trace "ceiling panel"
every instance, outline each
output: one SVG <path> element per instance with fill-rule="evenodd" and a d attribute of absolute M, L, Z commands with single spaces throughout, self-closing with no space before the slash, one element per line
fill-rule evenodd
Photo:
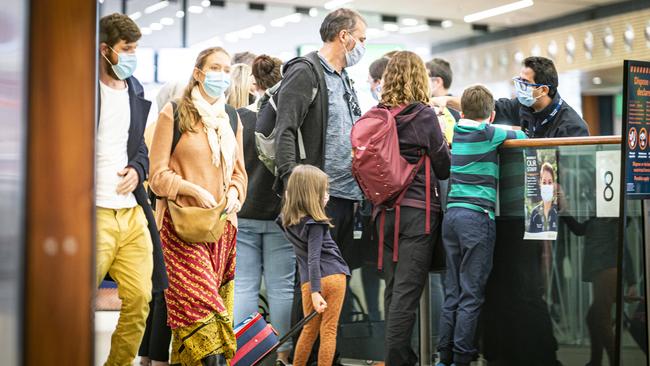
<path fill-rule="evenodd" d="M 222 45 L 232 52 L 252 50 L 259 54 L 263 52 L 279 55 L 293 54 L 298 46 L 306 44 L 320 44 L 318 30 L 326 11 L 323 7 L 325 0 L 252 0 L 257 3 L 267 3 L 266 11 L 252 11 L 248 9 L 248 2 L 239 0 L 226 0 L 226 7 L 204 7 L 201 14 L 187 14 L 189 24 L 188 45 Z M 425 53 L 431 45 L 479 34 L 461 20 L 464 16 L 474 12 L 509 3 L 515 0 L 467 0 L 451 2 L 447 0 L 401 0 L 398 7 L 394 0 L 354 0 L 347 5 L 363 12 L 372 31 L 370 41 L 375 43 L 396 44 Z M 481 21 L 495 30 L 543 21 L 592 7 L 623 0 L 536 0 L 532 7 Z M 129 0 L 127 13 L 132 14 L 139 12 L 143 15 L 136 21 L 140 27 L 150 28 L 152 23 L 160 23 L 161 18 L 171 18 L 174 23 L 143 37 L 140 43 L 146 48 L 181 47 L 181 19 L 175 16 L 180 7 L 180 0 L 171 1 L 169 6 L 150 14 L 143 13 L 145 8 L 159 2 L 158 0 Z M 397 15 L 401 18 L 414 17 L 423 25 L 427 18 L 452 20 L 454 25 L 449 29 L 433 28 L 427 31 L 411 34 L 390 33 L 376 34 L 383 27 L 380 14 Z M 271 20 L 292 14 L 297 6 L 319 8 L 319 13 L 317 17 L 304 16 L 296 23 L 288 23 L 285 27 L 275 28 L 270 26 Z M 266 28 L 264 33 L 254 35 L 250 38 L 232 40 L 227 34 L 260 24 Z M 108 11 L 118 10 L 122 0 L 104 0 L 104 8 Z M 189 5 L 201 7 L 201 0 L 189 0 Z"/>

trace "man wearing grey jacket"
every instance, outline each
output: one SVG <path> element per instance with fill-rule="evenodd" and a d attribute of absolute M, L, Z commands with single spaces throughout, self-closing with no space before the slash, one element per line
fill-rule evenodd
<path fill-rule="evenodd" d="M 279 180 L 285 183 L 296 164 L 309 164 L 319 167 L 329 175 L 330 199 L 326 212 L 333 220 L 332 236 L 341 249 L 345 260 L 347 250 L 353 243 L 354 203 L 364 198 L 352 174 L 352 162 L 350 134 L 353 124 L 361 115 L 356 94 L 346 70 L 360 61 L 365 51 L 366 23 L 359 13 L 350 9 L 339 9 L 328 14 L 321 25 L 320 34 L 324 43 L 321 49 L 290 62 L 285 66 L 283 82 L 278 95 L 277 118 L 276 162 Z M 297 140 L 299 128 L 303 138 L 305 150 L 304 159 L 300 158 Z"/>

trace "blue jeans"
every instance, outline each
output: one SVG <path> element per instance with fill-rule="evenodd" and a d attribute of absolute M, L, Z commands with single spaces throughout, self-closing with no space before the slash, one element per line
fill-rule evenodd
<path fill-rule="evenodd" d="M 485 286 L 493 264 L 493 256 L 496 234 L 495 222 L 485 213 L 463 208 L 449 208 L 444 217 L 442 229 L 444 246 L 446 251 L 447 267 L 444 286 L 445 299 L 440 320 L 440 337 L 438 349 L 443 363 L 451 364 L 453 353 L 453 362 L 462 365 L 468 365 L 477 353 L 475 342 L 475 336 L 480 310 L 485 298 Z"/>
<path fill-rule="evenodd" d="M 235 288 L 234 321 L 237 324 L 253 313 L 258 312 L 258 303 L 261 281 L 264 276 L 271 317 L 271 323 L 281 336 L 285 335 L 290 328 L 296 260 L 293 246 L 285 237 L 281 230 L 273 220 L 259 220 L 239 218 L 238 222 Z M 292 345 L 290 341 L 281 346 L 278 352 L 289 351 Z"/>

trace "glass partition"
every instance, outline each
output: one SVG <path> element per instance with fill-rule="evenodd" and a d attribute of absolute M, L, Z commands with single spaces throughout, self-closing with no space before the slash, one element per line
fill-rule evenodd
<path fill-rule="evenodd" d="M 620 145 L 586 145 L 537 148 L 548 150 L 544 156 L 555 156 L 557 171 L 555 209 L 557 213 L 557 240 L 523 240 L 525 231 L 529 230 L 534 219 L 525 215 L 526 180 L 525 173 L 528 167 L 523 148 L 503 148 L 500 155 L 501 167 L 497 219 L 497 241 L 494 256 L 494 267 L 488 283 L 481 325 L 481 351 L 488 364 L 556 365 L 581 366 L 591 362 L 596 365 L 613 364 L 616 336 L 617 292 L 622 294 L 623 325 L 621 335 L 621 365 L 646 365 L 647 335 L 645 316 L 645 281 L 641 201 L 628 201 L 627 240 L 623 248 L 619 247 L 618 231 L 619 227 L 618 188 L 612 186 L 616 166 L 620 164 Z M 553 220 L 553 208 L 540 220 Z M 624 264 L 622 271 L 619 265 L 620 255 Z M 526 155 L 530 156 L 532 149 L 527 148 Z"/>
<path fill-rule="evenodd" d="M 26 64 L 25 60 L 28 22 L 28 8 L 26 2 L 18 1 L 0 0 L 0 132 L 0 198 L 0 221 L 3 225 L 0 229 L 0 365 L 21 365 L 21 342 L 22 296 L 24 244 L 24 196 L 26 153 L 26 124 L 27 116 L 25 106 Z"/>

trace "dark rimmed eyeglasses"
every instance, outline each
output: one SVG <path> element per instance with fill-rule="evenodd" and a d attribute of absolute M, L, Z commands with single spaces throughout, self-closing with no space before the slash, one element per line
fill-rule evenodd
<path fill-rule="evenodd" d="M 512 79 L 514 84 L 516 88 L 523 91 L 527 91 L 529 87 L 532 88 L 537 88 L 543 86 L 548 86 L 545 84 L 541 84 L 531 83 L 519 77 L 513 77 Z"/>

